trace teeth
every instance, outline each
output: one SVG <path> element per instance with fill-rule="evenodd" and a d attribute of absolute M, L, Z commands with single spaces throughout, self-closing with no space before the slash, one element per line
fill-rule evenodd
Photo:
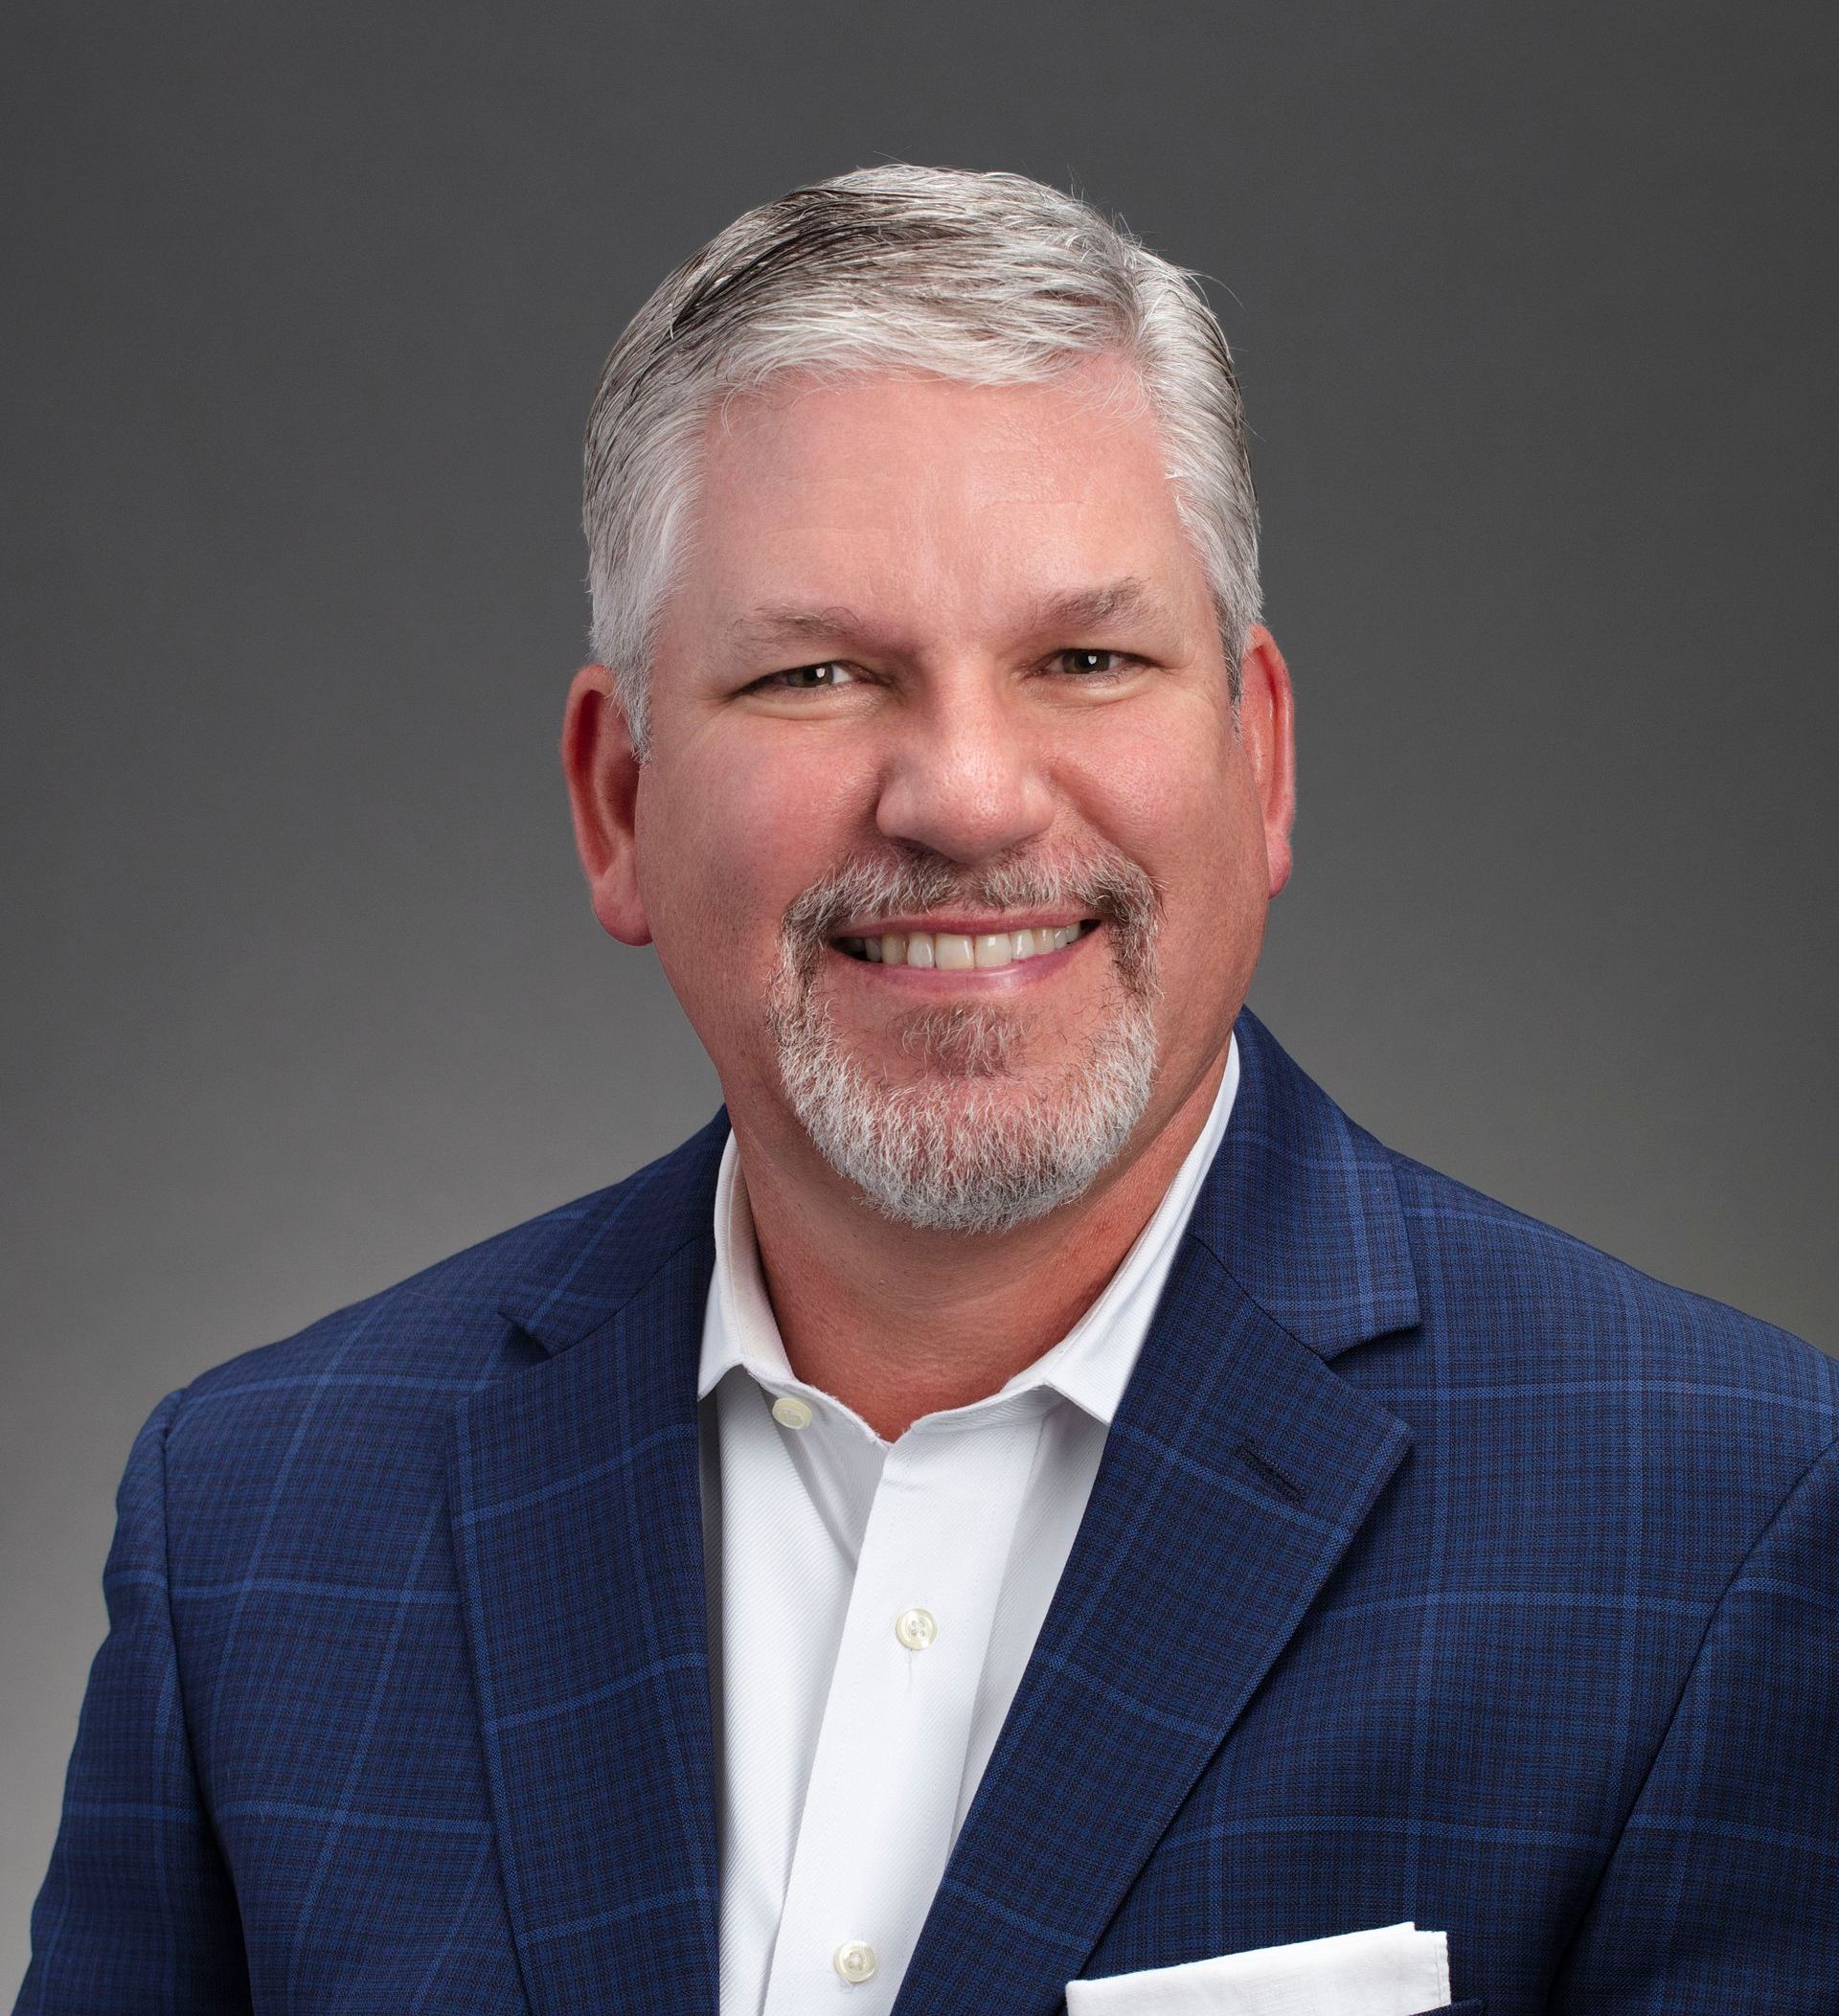
<path fill-rule="evenodd" d="M 1057 927 L 1029 927 L 1014 932 L 970 935 L 944 933 L 895 933 L 840 940 L 844 949 L 868 962 L 947 971 L 993 970 L 1020 961 L 1056 952 L 1074 942 L 1086 927 L 1080 923 Z"/>

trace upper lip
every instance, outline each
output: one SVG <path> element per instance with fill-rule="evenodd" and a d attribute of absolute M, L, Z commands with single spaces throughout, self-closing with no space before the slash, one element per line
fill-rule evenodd
<path fill-rule="evenodd" d="M 977 936 L 995 935 L 1033 928 L 1055 929 L 1090 920 L 1092 913 L 1050 910 L 1019 911 L 1005 915 L 965 916 L 882 918 L 847 922 L 832 933 L 831 938 L 859 938 L 918 934 Z"/>

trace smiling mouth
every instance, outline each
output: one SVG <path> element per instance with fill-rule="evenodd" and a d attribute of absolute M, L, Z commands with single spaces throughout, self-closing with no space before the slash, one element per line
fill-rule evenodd
<path fill-rule="evenodd" d="M 864 963 L 949 971 L 994 970 L 1064 949 L 1099 926 L 1099 918 L 1087 918 L 1061 926 L 1036 925 L 1010 931 L 971 935 L 943 932 L 898 932 L 874 936 L 844 936 L 829 940 L 844 955 Z"/>

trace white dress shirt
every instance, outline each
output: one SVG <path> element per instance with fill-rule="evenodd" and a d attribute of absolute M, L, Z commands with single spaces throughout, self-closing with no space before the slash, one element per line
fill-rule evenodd
<path fill-rule="evenodd" d="M 793 1376 L 766 1293 L 733 1135 L 720 1164 L 715 1213 L 715 1261 L 706 1310 L 699 1371 L 703 1510 L 718 1784 L 720 2016 L 879 2016 L 890 2007 L 1075 1540 L 1104 1444 L 1200 1185 L 1228 1123 L 1239 1074 L 1235 1041 L 1210 1118 L 1155 1212 L 1095 1303 L 1061 1340 L 990 1396 L 922 1417 L 890 1445 L 841 1401 Z"/>

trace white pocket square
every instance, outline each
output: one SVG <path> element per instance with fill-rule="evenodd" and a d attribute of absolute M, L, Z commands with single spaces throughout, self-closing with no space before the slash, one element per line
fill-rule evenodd
<path fill-rule="evenodd" d="M 1450 2003 L 1446 1935 L 1420 1931 L 1409 1923 L 1069 1983 L 1066 1989 L 1068 2016 L 1426 2016 Z"/>

